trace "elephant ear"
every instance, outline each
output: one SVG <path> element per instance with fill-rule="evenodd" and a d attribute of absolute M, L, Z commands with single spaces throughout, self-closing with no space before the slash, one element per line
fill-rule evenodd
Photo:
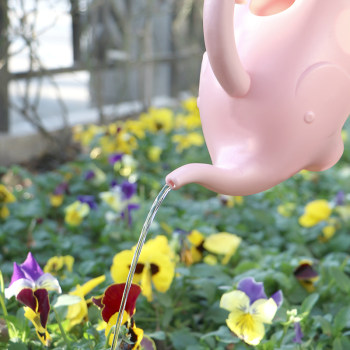
<path fill-rule="evenodd" d="M 319 62 L 308 67 L 300 76 L 297 82 L 295 92 L 296 104 L 299 116 L 305 124 L 304 132 L 310 134 L 310 143 L 328 144 L 330 151 L 323 154 L 322 159 L 311 159 L 310 163 L 314 162 L 315 170 L 324 170 L 334 165 L 340 157 L 343 151 L 343 143 L 341 137 L 341 130 L 346 120 L 350 113 L 350 75 L 341 67 L 332 63 L 326 62 Z M 312 170 L 313 166 L 309 169 Z"/>

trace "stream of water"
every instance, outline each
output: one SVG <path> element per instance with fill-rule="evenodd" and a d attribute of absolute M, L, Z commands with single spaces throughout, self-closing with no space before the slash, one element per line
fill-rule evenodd
<path fill-rule="evenodd" d="M 153 203 L 149 212 L 146 219 L 140 234 L 139 238 L 131 264 L 129 271 L 122 298 L 118 315 L 116 323 L 114 335 L 112 345 L 110 350 L 115 350 L 118 343 L 118 339 L 122 320 L 128 296 L 137 264 L 150 227 L 157 212 L 161 204 L 171 189 L 168 185 L 164 185 Z"/>

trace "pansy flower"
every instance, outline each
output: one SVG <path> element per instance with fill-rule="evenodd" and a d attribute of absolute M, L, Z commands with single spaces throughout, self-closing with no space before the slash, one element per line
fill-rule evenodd
<path fill-rule="evenodd" d="M 209 252 L 217 256 L 221 257 L 221 264 L 227 264 L 236 251 L 241 242 L 241 238 L 232 233 L 224 232 L 213 234 L 206 238 L 203 244 L 204 249 Z M 214 262 L 216 260 L 216 256 L 215 258 Z"/>
<path fill-rule="evenodd" d="M 96 201 L 95 202 L 95 197 L 92 195 L 80 195 L 76 198 L 82 203 L 87 203 L 90 208 L 90 209 L 94 210 L 98 208 Z"/>
<path fill-rule="evenodd" d="M 122 199 L 125 200 L 129 200 L 136 194 L 137 188 L 137 183 L 133 183 L 128 181 L 124 181 L 121 185 Z"/>
<path fill-rule="evenodd" d="M 56 275 L 60 273 L 63 270 L 67 270 L 72 273 L 72 270 L 74 262 L 74 257 L 70 255 L 65 255 L 67 256 L 55 256 L 49 259 L 44 267 L 44 272 L 47 273 L 51 273 L 52 275 Z"/>
<path fill-rule="evenodd" d="M 71 226 L 79 226 L 85 217 L 89 214 L 90 210 L 89 204 L 85 203 L 80 202 L 82 201 L 77 200 L 65 208 L 65 222 Z"/>
<path fill-rule="evenodd" d="M 193 146 L 197 146 L 198 147 L 203 145 L 204 144 L 204 140 L 203 135 L 197 132 L 191 132 L 187 134 L 177 134 L 172 136 L 172 141 L 177 144 L 176 149 L 177 153 L 182 153 L 184 150 Z"/>
<path fill-rule="evenodd" d="M 315 283 L 319 278 L 319 276 L 317 272 L 313 267 L 312 261 L 308 260 L 302 260 L 294 271 L 294 275 L 295 277 L 304 288 L 309 292 L 313 292 L 315 289 Z"/>
<path fill-rule="evenodd" d="M 193 230 L 186 236 L 185 240 L 183 235 L 181 236 L 182 240 L 181 245 L 181 260 L 188 266 L 201 261 L 203 257 L 204 248 L 203 246 L 205 238 L 203 234 L 197 230 Z M 182 231 L 180 233 L 187 233 Z"/>
<path fill-rule="evenodd" d="M 65 195 L 68 191 L 68 183 L 64 182 L 56 186 L 56 187 L 52 194 L 49 195 L 50 202 L 51 206 L 56 207 L 58 207 L 62 205 L 64 198 L 64 193 Z"/>
<path fill-rule="evenodd" d="M 106 338 L 109 336 L 108 342 L 111 346 L 114 334 L 111 331 L 112 327 L 116 325 L 125 286 L 125 282 L 120 284 L 113 284 L 106 289 L 102 297 L 96 297 L 92 298 L 93 303 L 101 309 L 101 313 L 103 320 L 107 323 L 105 331 Z M 127 334 L 132 345 L 131 349 L 138 349 L 143 337 L 143 330 L 136 327 L 132 317 L 135 312 L 136 301 L 142 289 L 137 284 L 132 284 L 128 295 L 122 320 L 122 325 L 126 325 L 128 331 Z"/>
<path fill-rule="evenodd" d="M 140 115 L 140 120 L 144 125 L 147 130 L 153 133 L 156 133 L 160 131 L 164 131 L 165 133 L 169 133 L 173 129 L 174 125 L 174 115 L 172 110 L 167 108 L 149 108 L 148 113 L 144 113 Z"/>
<path fill-rule="evenodd" d="M 165 236 L 161 235 L 146 242 L 141 252 L 139 260 L 136 266 L 135 274 L 133 280 L 134 283 L 140 283 L 142 289 L 142 293 L 150 302 L 152 299 L 152 283 L 156 290 L 163 293 L 168 290 L 174 277 L 175 271 L 174 253 L 172 251 Z M 125 250 L 115 255 L 111 269 L 111 273 L 113 280 L 117 283 L 122 283 L 126 281 L 129 271 L 130 266 L 135 249 L 135 247 L 131 250 Z"/>
<path fill-rule="evenodd" d="M 121 161 L 123 156 L 123 153 L 115 153 L 111 155 L 108 157 L 108 161 L 111 165 L 115 165 L 114 164 Z"/>
<path fill-rule="evenodd" d="M 69 321 L 68 329 L 70 329 L 76 325 L 81 323 L 85 320 L 87 320 L 88 312 L 88 303 L 85 299 L 85 296 L 93 290 L 97 286 L 105 281 L 105 276 L 103 275 L 90 280 L 81 286 L 77 285 L 75 290 L 69 293 L 71 295 L 77 296 L 81 298 L 80 302 L 69 306 L 67 311 L 67 315 L 66 317 Z"/>
<path fill-rule="evenodd" d="M 304 227 L 312 227 L 323 221 L 324 221 L 328 220 L 332 212 L 332 209 L 330 205 L 327 200 L 321 199 L 317 200 L 315 200 L 309 203 L 305 206 L 304 213 L 299 219 L 299 224 Z"/>
<path fill-rule="evenodd" d="M 220 258 L 222 264 L 227 264 L 236 251 L 242 239 L 234 234 L 225 232 L 221 232 L 213 234 L 207 237 L 197 230 L 193 230 L 187 235 L 186 240 L 182 239 L 181 260 L 188 265 L 198 262 L 202 260 L 206 263 L 212 265 L 218 263 L 218 257 Z"/>
<path fill-rule="evenodd" d="M 220 200 L 223 205 L 228 207 L 231 208 L 235 206 L 236 205 L 242 205 L 244 200 L 243 197 L 244 196 L 237 196 L 221 195 L 220 193 L 219 198 Z"/>
<path fill-rule="evenodd" d="M 104 203 L 105 202 L 110 208 L 117 212 L 121 212 L 125 207 L 126 203 L 122 200 L 123 196 L 120 186 L 117 185 L 112 187 L 110 191 L 102 192 L 100 193 L 100 197 Z"/>
<path fill-rule="evenodd" d="M 163 151 L 161 147 L 157 146 L 149 146 L 147 150 L 147 156 L 149 160 L 155 163 L 159 162 L 160 160 L 161 155 Z"/>
<path fill-rule="evenodd" d="M 233 333 L 247 344 L 257 346 L 263 338 L 265 334 L 264 324 L 271 324 L 278 308 L 281 304 L 283 299 L 282 292 L 278 291 L 275 293 L 268 299 L 265 293 L 263 283 L 261 282 L 257 282 L 252 278 L 246 278 L 240 281 L 236 290 L 223 294 L 220 303 L 220 307 L 229 311 L 230 312 L 226 321 L 227 325 Z"/>
<path fill-rule="evenodd" d="M 84 179 L 84 180 L 88 181 L 94 179 L 95 177 L 96 176 L 94 171 L 93 170 L 89 170 L 85 172 L 83 177 Z"/>
<path fill-rule="evenodd" d="M 15 196 L 2 184 L 0 184 L 0 218 L 6 219 L 10 214 L 9 210 L 6 204 L 15 202 L 16 200 Z"/>
<path fill-rule="evenodd" d="M 59 285 L 58 280 L 48 273 L 44 273 L 30 252 L 25 260 L 20 266 L 15 261 L 14 266 L 13 273 L 9 287 L 5 289 L 5 297 L 10 299 L 13 295 L 22 303 L 25 305 L 25 315 L 34 325 L 39 338 L 44 345 L 48 345 L 51 339 L 46 328 L 50 306 L 48 294 L 49 289 L 61 293 L 61 289 Z"/>

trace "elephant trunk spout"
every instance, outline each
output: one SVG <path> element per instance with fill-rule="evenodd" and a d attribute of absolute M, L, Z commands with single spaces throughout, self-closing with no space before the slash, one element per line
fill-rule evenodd
<path fill-rule="evenodd" d="M 234 0 L 205 0 L 204 5 L 203 21 L 204 33 L 204 38 L 210 64 L 215 75 L 220 84 L 226 93 L 232 97 L 242 97 L 246 95 L 250 87 L 250 77 L 243 67 L 238 54 L 235 41 L 234 28 L 234 10 L 235 2 L 239 3 L 242 1 Z"/>
<path fill-rule="evenodd" d="M 234 168 L 236 169 L 223 168 L 208 164 L 193 163 L 191 164 L 185 165 L 171 172 L 166 178 L 166 182 L 172 189 L 176 190 L 189 183 L 195 183 L 215 192 L 226 195 L 238 196 L 239 195 L 244 196 L 262 192 L 274 186 L 285 179 L 281 179 L 277 180 L 275 177 L 269 176 L 259 169 L 251 169 L 248 171 L 243 171 L 240 169 Z"/>

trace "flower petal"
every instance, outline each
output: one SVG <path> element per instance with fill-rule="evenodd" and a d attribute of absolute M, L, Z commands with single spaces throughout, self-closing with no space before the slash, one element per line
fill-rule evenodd
<path fill-rule="evenodd" d="M 13 296 L 16 296 L 17 298 L 18 293 L 25 288 L 33 289 L 35 287 L 35 283 L 33 281 L 23 278 L 21 278 L 11 283 L 9 287 L 5 289 L 4 294 L 5 294 L 5 298 L 9 299 Z"/>
<path fill-rule="evenodd" d="M 156 290 L 163 293 L 168 290 L 173 280 L 175 273 L 175 265 L 170 258 L 169 255 L 161 254 L 154 254 L 152 258 L 149 262 L 151 266 L 155 266 L 159 268 L 156 273 L 152 273 L 152 281 Z"/>
<path fill-rule="evenodd" d="M 234 333 L 241 339 L 248 344 L 254 346 L 258 345 L 264 336 L 265 332 L 263 323 L 258 320 L 252 315 L 248 313 L 245 313 L 241 311 L 230 312 L 228 319 L 226 321 L 227 325 L 233 333 Z"/>
<path fill-rule="evenodd" d="M 117 321 L 118 316 L 118 312 L 116 312 L 116 313 L 112 315 L 107 323 L 107 325 L 105 329 L 105 336 L 108 337 L 108 334 L 109 336 L 108 342 L 110 346 L 112 345 L 114 330 L 109 334 L 111 329 L 111 328 L 115 326 Z M 124 311 L 122 320 L 121 324 L 125 324 L 128 321 L 129 317 L 128 313 Z"/>
<path fill-rule="evenodd" d="M 110 270 L 112 278 L 116 283 L 124 283 L 127 279 L 127 278 L 132 260 L 133 256 L 133 251 L 129 250 L 125 250 L 115 255 L 113 259 L 113 263 Z M 141 280 L 141 275 L 136 272 L 133 279 L 133 283 L 137 283 Z M 142 255 L 139 260 L 139 263 L 142 263 Z"/>
<path fill-rule="evenodd" d="M 280 307 L 280 306 L 283 302 L 283 294 L 281 290 L 278 290 L 278 291 L 274 293 L 271 297 L 275 302 L 278 308 Z"/>
<path fill-rule="evenodd" d="M 49 346 L 51 342 L 51 338 L 49 334 L 46 329 L 41 325 L 40 318 L 39 314 L 33 311 L 31 308 L 26 307 L 24 308 L 25 312 L 24 316 L 32 322 L 36 330 L 37 335 L 40 340 L 43 344 L 45 346 Z"/>
<path fill-rule="evenodd" d="M 270 324 L 272 321 L 276 313 L 277 309 L 277 305 L 275 301 L 271 298 L 269 299 L 260 299 L 255 301 L 250 307 L 251 312 L 254 316 L 256 320 L 261 321 L 259 322 Z"/>
<path fill-rule="evenodd" d="M 104 295 L 102 299 L 102 303 L 104 306 L 102 312 L 102 317 L 106 323 L 108 322 L 112 315 L 119 312 L 120 307 L 125 286 L 125 282 L 121 284 L 114 284 L 108 287 L 105 291 Z M 137 299 L 141 291 L 140 285 L 132 284 L 130 289 L 125 308 L 125 310 L 131 317 L 134 313 L 135 307 Z"/>
<path fill-rule="evenodd" d="M 105 275 L 103 275 L 98 277 L 97 277 L 90 280 L 81 286 L 77 286 L 76 290 L 75 290 L 69 294 L 80 296 L 83 297 L 87 295 L 90 292 L 97 286 L 105 281 L 106 278 Z"/>
<path fill-rule="evenodd" d="M 31 252 L 29 252 L 25 261 L 20 266 L 20 267 L 24 273 L 25 273 L 27 278 L 32 278 L 34 281 L 44 274 L 44 273 L 37 262 L 33 256 Z"/>
<path fill-rule="evenodd" d="M 249 277 L 240 281 L 238 285 L 237 289 L 243 292 L 249 297 L 251 305 L 255 301 L 259 299 L 267 299 L 267 297 L 265 293 L 263 283 L 261 282 L 256 282 L 254 278 Z"/>
<path fill-rule="evenodd" d="M 33 289 L 27 288 L 23 288 L 18 294 L 16 298 L 19 301 L 25 305 L 30 308 L 35 312 L 37 312 L 38 306 L 38 301 L 34 294 L 34 293 Z"/>
<path fill-rule="evenodd" d="M 220 232 L 222 233 L 213 234 L 206 238 L 204 242 L 204 248 L 210 252 L 216 254 L 220 254 L 225 255 L 226 262 L 228 262 L 229 258 L 234 254 L 241 241 L 241 238 L 233 234 L 225 232 Z"/>
<path fill-rule="evenodd" d="M 249 298 L 244 292 L 235 290 L 227 293 L 223 294 L 220 301 L 220 307 L 229 311 L 233 311 L 238 310 L 246 312 L 249 308 L 250 302 Z"/>
<path fill-rule="evenodd" d="M 36 280 L 35 283 L 38 288 L 43 288 L 47 290 L 57 291 L 58 293 L 62 293 L 61 288 L 57 279 L 50 274 L 49 273 L 45 273 Z"/>
<path fill-rule="evenodd" d="M 50 309 L 50 305 L 49 301 L 48 292 L 46 289 L 39 289 L 35 290 L 34 295 L 37 299 L 38 305 L 38 313 L 40 313 L 40 320 L 43 327 L 46 328 L 46 326 Z"/>

